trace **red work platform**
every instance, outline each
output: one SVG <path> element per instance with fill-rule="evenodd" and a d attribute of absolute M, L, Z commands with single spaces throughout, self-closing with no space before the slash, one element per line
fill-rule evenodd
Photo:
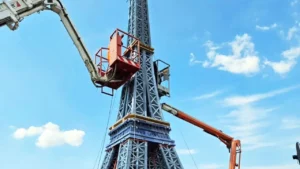
<path fill-rule="evenodd" d="M 99 75 L 102 77 L 106 76 L 109 80 L 106 82 L 95 82 L 103 87 L 107 87 L 113 89 L 117 89 L 129 80 L 140 68 L 140 42 L 138 39 L 131 35 L 118 29 L 111 35 L 109 46 L 108 48 L 102 48 L 96 53 L 95 60 L 97 66 Z M 128 46 L 123 46 L 122 40 L 125 36 L 131 39 L 132 43 Z"/>

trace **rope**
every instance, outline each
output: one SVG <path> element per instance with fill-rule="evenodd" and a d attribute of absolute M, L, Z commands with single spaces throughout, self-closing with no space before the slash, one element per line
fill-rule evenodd
<path fill-rule="evenodd" d="M 196 169 L 198 169 L 198 167 L 196 163 L 195 159 L 194 159 L 192 154 L 187 143 L 181 130 L 179 129 L 180 132 L 184 141 L 188 151 L 194 163 Z"/>
<path fill-rule="evenodd" d="M 134 118 L 134 143 L 136 140 L 136 118 Z M 137 114 L 135 109 L 135 111 L 136 116 Z"/>
<path fill-rule="evenodd" d="M 106 127 L 103 138 L 101 147 L 99 151 L 95 162 L 94 165 L 93 169 L 95 169 L 95 168 L 97 164 L 97 169 L 100 169 L 100 165 L 102 157 L 104 146 L 108 130 L 110 118 L 111 118 L 112 111 L 115 101 L 115 97 L 116 99 L 115 95 L 114 95 L 111 100 L 110 106 L 109 113 L 107 121 Z M 98 164 L 97 162 L 98 156 L 99 157 Z M 100 158 L 99 156 L 100 154 Z"/>

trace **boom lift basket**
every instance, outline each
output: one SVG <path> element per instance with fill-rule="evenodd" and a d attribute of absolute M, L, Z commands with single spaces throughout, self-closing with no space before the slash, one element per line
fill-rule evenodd
<path fill-rule="evenodd" d="M 104 83 L 102 82 L 95 82 L 102 87 L 107 87 L 112 89 L 117 89 L 128 81 L 140 68 L 140 41 L 133 36 L 121 30 L 117 29 L 113 33 L 110 38 L 109 48 L 102 47 L 95 55 L 95 62 L 97 66 L 99 75 L 102 77 L 107 77 L 108 81 Z M 122 40 L 125 36 L 132 39 L 132 43 L 128 46 L 124 46 Z"/>
<path fill-rule="evenodd" d="M 170 65 L 167 63 L 161 60 L 156 60 L 154 63 L 154 72 L 156 80 L 158 91 L 159 97 L 165 96 L 170 97 Z"/>

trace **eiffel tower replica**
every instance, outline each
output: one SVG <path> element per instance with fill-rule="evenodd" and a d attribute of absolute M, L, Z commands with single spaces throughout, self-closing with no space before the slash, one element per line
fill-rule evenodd
<path fill-rule="evenodd" d="M 161 96 L 169 96 L 169 65 L 160 60 L 153 61 L 154 50 L 151 46 L 150 26 L 149 21 L 148 3 L 147 0 L 129 0 L 129 10 L 128 33 L 138 38 L 141 42 L 140 54 L 141 56 L 141 68 L 134 76 L 131 80 L 124 84 L 122 89 L 120 103 L 117 117 L 117 121 L 109 130 L 110 142 L 106 148 L 106 154 L 102 164 L 101 169 L 184 169 L 175 150 L 175 142 L 170 138 L 169 133 L 171 131 L 170 124 L 163 119 L 160 103 Z M 131 43 L 132 39 L 128 38 L 127 44 Z M 160 64 L 165 67 L 160 69 Z"/>

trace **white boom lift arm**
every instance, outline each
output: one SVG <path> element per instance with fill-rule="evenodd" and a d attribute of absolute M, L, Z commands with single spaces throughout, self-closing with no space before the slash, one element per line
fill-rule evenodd
<path fill-rule="evenodd" d="M 12 0 L 8 2 L 4 0 L 0 5 L 0 27 L 7 25 L 12 31 L 16 30 L 18 28 L 19 24 L 25 17 L 38 12 L 45 10 L 50 10 L 56 13 L 60 16 L 61 20 L 78 50 L 81 56 L 83 61 L 89 72 L 93 83 L 97 88 L 102 86 L 97 86 L 96 82 L 102 82 L 104 83 L 109 81 L 111 82 L 116 80 L 112 80 L 106 76 L 99 76 L 97 69 L 97 67 L 93 62 L 80 37 L 74 26 L 69 18 L 65 8 L 64 8 L 62 3 L 58 0 Z"/>

